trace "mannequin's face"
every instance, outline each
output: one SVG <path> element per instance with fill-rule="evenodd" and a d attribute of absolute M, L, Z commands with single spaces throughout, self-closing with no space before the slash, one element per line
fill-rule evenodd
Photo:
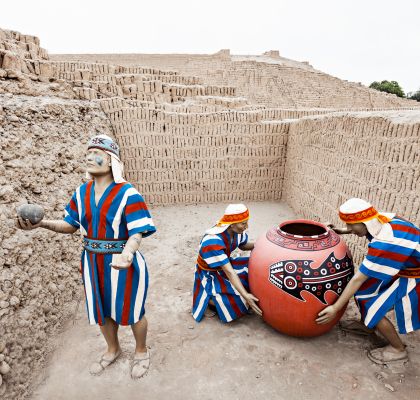
<path fill-rule="evenodd" d="M 87 172 L 93 176 L 93 177 L 97 177 L 106 175 L 112 173 L 111 166 L 111 157 L 107 153 L 100 149 L 92 148 L 87 151 L 86 160 L 87 168 Z"/>
<path fill-rule="evenodd" d="M 360 237 L 366 236 L 368 233 L 368 231 L 366 225 L 363 223 L 357 223 L 355 224 L 346 224 L 347 228 L 347 229 L 351 231 L 351 233 L 355 234 Z"/>
<path fill-rule="evenodd" d="M 243 222 L 230 225 L 230 231 L 234 233 L 241 234 L 246 230 L 248 229 L 248 221 L 243 221 Z"/>

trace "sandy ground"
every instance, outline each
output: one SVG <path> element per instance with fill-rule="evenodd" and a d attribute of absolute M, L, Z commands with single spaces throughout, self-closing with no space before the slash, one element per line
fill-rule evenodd
<path fill-rule="evenodd" d="M 89 365 L 104 351 L 104 341 L 97 327 L 88 325 L 83 299 L 81 300 L 72 320 L 68 322 L 65 330 L 54 342 L 55 351 L 51 354 L 48 365 L 37 379 L 38 385 L 31 400 L 62 399 L 130 399 L 134 398 L 165 399 L 243 399 L 300 399 L 420 399 L 420 333 L 413 333 L 405 337 L 411 356 L 410 363 L 387 368 L 376 366 L 367 359 L 366 350 L 374 344 L 372 340 L 343 333 L 337 327 L 322 337 L 311 339 L 299 339 L 279 334 L 255 315 L 247 316 L 236 322 L 224 326 L 216 318 L 206 319 L 198 325 L 190 315 L 194 263 L 201 234 L 223 213 L 224 205 L 199 205 L 153 208 L 152 213 L 159 232 L 143 241 L 142 250 L 149 266 L 150 286 L 146 312 L 149 323 L 148 345 L 150 346 L 152 359 L 149 373 L 139 381 L 130 380 L 130 367 L 134 346 L 130 328 L 124 327 L 119 330 L 124 353 L 116 363 L 106 369 L 100 377 L 93 377 L 88 373 Z M 270 227 L 283 220 L 293 218 L 293 212 L 283 203 L 250 203 L 251 219 L 249 226 L 250 239 L 254 240 Z M 356 314 L 353 304 L 343 318 L 353 318 Z"/>

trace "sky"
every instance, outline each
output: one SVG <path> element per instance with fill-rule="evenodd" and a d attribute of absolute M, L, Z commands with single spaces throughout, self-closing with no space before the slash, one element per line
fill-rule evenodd
<path fill-rule="evenodd" d="M 420 89 L 420 0 L 189 0 L 74 0 L 70 1 L 50 0 L 3 1 L 0 8 L 0 28 L 14 30 L 39 37 L 42 45 L 49 53 L 192 53 L 211 54 L 223 49 L 230 49 L 232 54 L 261 54 L 268 50 L 279 50 L 281 56 L 299 61 L 308 61 L 315 68 L 339 78 L 368 85 L 373 81 L 394 80 L 400 84 L 406 93 Z"/>

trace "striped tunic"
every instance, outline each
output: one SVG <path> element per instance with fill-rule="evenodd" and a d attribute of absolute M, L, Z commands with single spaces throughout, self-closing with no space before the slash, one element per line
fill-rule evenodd
<path fill-rule="evenodd" d="M 244 300 L 230 282 L 221 267 L 230 262 L 246 290 L 248 290 L 248 265 L 249 257 L 231 257 L 231 252 L 237 248 L 247 243 L 248 239 L 247 234 L 234 234 L 232 238 L 227 231 L 221 233 L 212 235 L 206 234 L 202 239 L 200 245 L 198 261 L 196 265 L 193 295 L 193 304 L 192 313 L 194 318 L 198 323 L 202 318 L 211 298 L 215 304 L 219 316 L 222 322 L 229 322 L 242 316 L 247 313 L 248 306 Z M 203 260 L 206 270 L 199 266 L 199 262 L 203 265 Z"/>
<path fill-rule="evenodd" d="M 81 260 L 81 269 L 85 291 L 88 316 L 90 324 L 104 325 L 106 316 L 111 318 L 119 324 L 124 325 L 132 325 L 141 319 L 145 312 L 144 306 L 147 294 L 148 284 L 148 273 L 146 264 L 142 255 L 138 250 L 134 255 L 132 265 L 124 270 L 118 270 L 109 266 L 116 254 L 98 254 L 83 249 Z M 65 210 L 64 221 L 79 229 L 82 236 L 98 239 L 126 239 L 137 233 L 141 233 L 144 238 L 157 231 L 155 227 L 143 198 L 131 184 L 125 182 L 118 184 L 114 182 L 110 184 L 103 194 L 97 205 L 95 204 L 94 181 L 90 181 L 77 188 Z"/>
<path fill-rule="evenodd" d="M 369 277 L 354 296 L 361 313 L 363 321 L 367 327 L 372 328 L 394 307 L 399 333 L 407 333 L 420 328 L 420 229 L 408 221 L 395 217 L 389 223 L 392 229 L 393 240 L 384 240 L 372 239 L 368 247 L 368 252 L 358 270 Z M 417 277 L 405 277 L 411 274 Z"/>

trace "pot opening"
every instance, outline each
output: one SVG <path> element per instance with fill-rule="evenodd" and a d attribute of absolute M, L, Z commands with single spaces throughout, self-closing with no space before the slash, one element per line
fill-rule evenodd
<path fill-rule="evenodd" d="M 292 223 L 281 226 L 280 230 L 284 232 L 289 234 L 303 236 L 312 236 L 325 234 L 327 232 L 326 229 L 321 226 L 313 224 L 303 223 Z"/>

